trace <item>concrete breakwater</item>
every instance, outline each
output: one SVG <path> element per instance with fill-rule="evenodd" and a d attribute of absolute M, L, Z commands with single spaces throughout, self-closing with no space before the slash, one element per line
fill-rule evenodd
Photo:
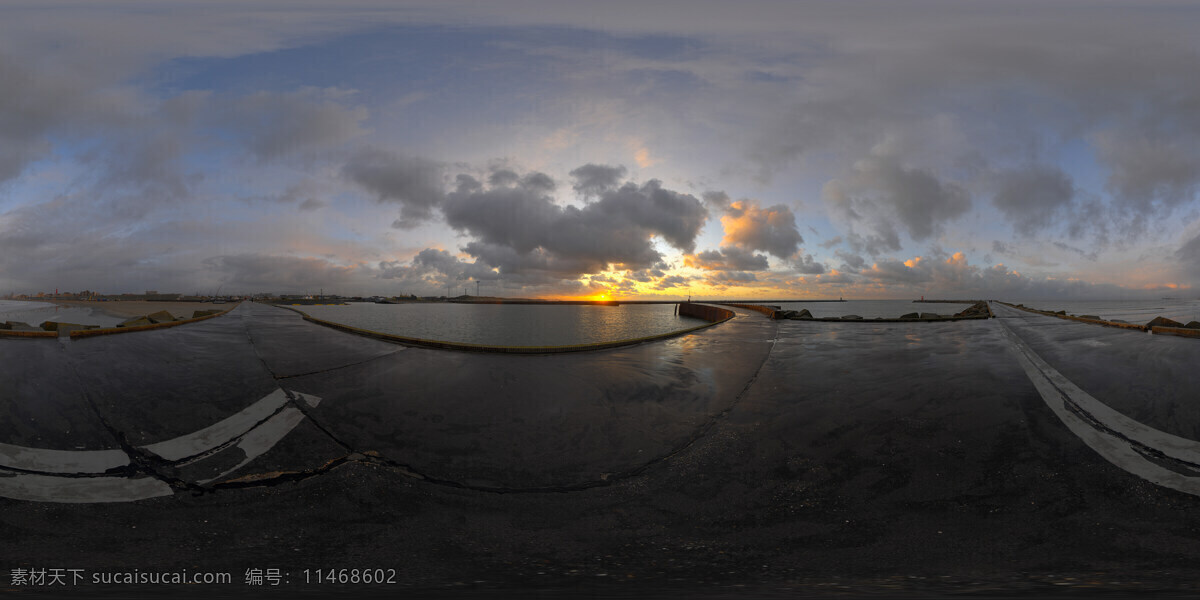
<path fill-rule="evenodd" d="M 160 311 L 141 317 L 131 318 L 111 328 L 87 328 L 71 330 L 69 334 L 71 338 L 79 338 L 164 328 L 201 321 L 225 314 L 237 306 L 236 304 L 226 309 L 214 309 L 193 311 L 192 317 L 175 317 L 167 311 Z"/>
<path fill-rule="evenodd" d="M 710 305 L 687 302 L 678 304 L 678 314 L 682 316 L 698 318 L 714 323 L 723 322 L 733 317 L 734 313 L 730 310 Z"/>
<path fill-rule="evenodd" d="M 781 315 L 785 314 L 780 307 L 767 305 L 755 304 L 733 303 L 720 303 L 724 306 L 728 306 L 755 311 L 763 314 L 773 319 L 787 318 Z"/>
<path fill-rule="evenodd" d="M 1005 306 L 1036 314 L 1054 317 L 1067 320 L 1111 327 L 1141 331 L 1147 331 L 1157 334 L 1175 335 L 1200 338 L 1200 321 L 1191 321 L 1185 324 L 1162 316 L 1156 317 L 1144 325 L 1136 324 L 1117 319 L 1105 319 L 1098 315 L 1079 315 L 1069 314 L 1064 310 L 1053 311 L 1043 310 L 1016 304 L 1001 302 Z"/>
<path fill-rule="evenodd" d="M 555 354 L 609 349 L 672 338 L 694 332 L 728 320 L 735 315 L 732 311 L 713 306 L 685 303 L 678 304 L 675 311 L 678 316 L 697 318 L 708 322 L 700 325 L 667 332 L 615 340 L 577 344 L 555 345 L 517 345 L 487 344 L 430 339 L 394 334 L 358 327 L 314 317 L 297 308 L 281 305 L 277 307 L 299 313 L 306 321 L 334 329 L 401 345 L 435 349 L 504 354 Z"/>
<path fill-rule="evenodd" d="M 143 316 L 128 319 L 114 327 L 102 327 L 95 325 L 50 321 L 46 321 L 35 327 L 23 322 L 7 321 L 0 325 L 0 337 L 23 337 L 46 338 L 65 337 L 78 338 L 163 328 L 200 321 L 222 315 L 232 309 L 235 305 L 227 309 L 219 310 L 194 310 L 191 317 L 177 317 L 166 311 L 159 311 Z"/>
<path fill-rule="evenodd" d="M 927 321 L 951 321 L 981 319 L 988 319 L 994 316 L 986 301 L 977 301 L 972 306 L 952 315 L 945 315 L 927 312 L 923 313 L 914 312 L 905 314 L 897 318 L 876 317 L 868 319 L 856 314 L 850 314 L 837 317 L 814 317 L 809 310 L 803 309 L 799 311 L 791 310 L 775 310 L 774 307 L 762 306 L 755 307 L 740 305 L 731 305 L 743 308 L 759 309 L 775 319 L 785 319 L 827 322 L 866 322 L 875 323 L 898 322 Z"/>

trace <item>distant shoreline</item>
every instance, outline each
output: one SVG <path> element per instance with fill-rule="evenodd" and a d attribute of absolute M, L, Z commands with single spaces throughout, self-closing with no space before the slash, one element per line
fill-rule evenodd
<path fill-rule="evenodd" d="M 233 303 L 218 305 L 208 302 L 141 301 L 137 300 L 103 301 L 93 301 L 50 299 L 42 299 L 28 300 L 70 307 L 86 308 L 110 317 L 124 319 L 143 316 L 164 310 L 177 318 L 183 317 L 190 318 L 194 311 L 232 308 Z"/>

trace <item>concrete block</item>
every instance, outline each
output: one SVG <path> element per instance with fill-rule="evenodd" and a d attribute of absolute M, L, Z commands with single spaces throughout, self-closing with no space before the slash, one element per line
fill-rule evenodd
<path fill-rule="evenodd" d="M 146 316 L 146 318 L 152 323 L 162 323 L 175 321 L 175 319 L 168 311 L 159 311 Z"/>
<path fill-rule="evenodd" d="M 117 327 L 131 327 L 149 325 L 154 323 L 145 317 L 136 317 L 127 320 L 117 325 Z"/>
<path fill-rule="evenodd" d="M 1168 318 L 1158 316 L 1148 323 L 1146 327 L 1151 328 L 1157 326 L 1179 328 L 1184 327 L 1183 324 Z"/>

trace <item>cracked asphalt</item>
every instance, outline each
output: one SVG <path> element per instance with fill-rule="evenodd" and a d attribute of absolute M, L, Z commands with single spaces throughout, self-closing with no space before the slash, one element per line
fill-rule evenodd
<path fill-rule="evenodd" d="M 369 589 L 450 595 L 509 592 L 611 595 L 1046 595 L 1106 593 L 1195 593 L 1200 569 L 1200 498 L 1151 483 L 1099 455 L 1059 419 L 1022 368 L 1005 327 L 1062 375 L 1104 404 L 1155 429 L 1196 440 L 1200 342 L 1053 319 L 992 306 L 999 319 L 940 323 L 828 323 L 773 321 L 744 310 L 726 324 L 670 340 L 594 352 L 538 356 L 490 355 L 402 347 L 317 326 L 284 309 L 245 303 L 224 317 L 170 329 L 71 341 L 0 339 L 0 478 L 0 495 L 17 480 L 37 482 L 33 493 L 77 494 L 46 502 L 0 497 L 0 585 L 15 568 L 228 571 L 236 582 L 217 591 L 235 595 L 264 591 L 241 583 L 247 569 L 279 569 L 290 574 L 286 590 L 317 591 L 329 588 L 301 581 L 304 569 L 396 569 L 395 585 Z M 92 474 L 51 473 L 14 465 L 17 447 L 130 458 L 121 468 Z M 58 478 L 150 483 L 161 494 L 127 501 L 87 502 L 88 488 L 57 484 Z M 203 449 L 183 459 L 164 459 L 163 447 Z M 82 585 L 72 595 L 112 591 Z M 69 455 L 33 454 L 45 463 Z"/>

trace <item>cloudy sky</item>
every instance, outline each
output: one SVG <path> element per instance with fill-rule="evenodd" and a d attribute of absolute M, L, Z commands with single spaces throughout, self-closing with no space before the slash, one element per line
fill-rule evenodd
<path fill-rule="evenodd" d="M 63 2 L 0 2 L 0 294 L 61 290 L 225 292 L 457 295 L 463 292 L 530 297 L 908 298 L 912 297 L 1081 298 L 1196 297 L 1200 292 L 1200 9 L 1191 2 L 989 1 L 560 2 L 549 0 L 346 2 Z"/>

